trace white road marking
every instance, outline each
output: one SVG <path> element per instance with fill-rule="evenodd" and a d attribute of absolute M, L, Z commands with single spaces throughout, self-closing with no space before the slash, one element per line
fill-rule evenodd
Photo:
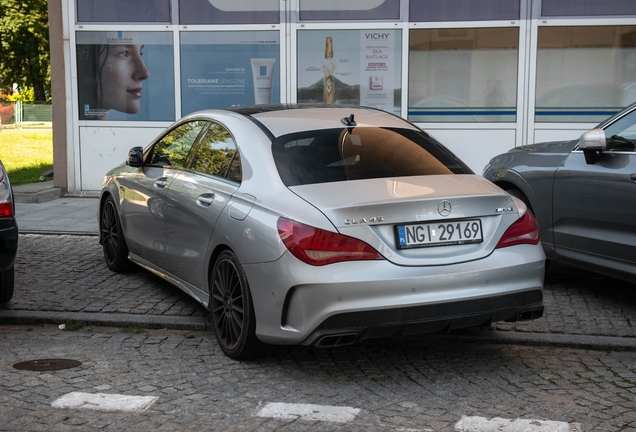
<path fill-rule="evenodd" d="M 66 408 L 89 409 L 104 411 L 113 411 L 136 412 L 146 410 L 159 398 L 154 396 L 130 396 L 126 395 L 97 393 L 95 394 L 79 392 L 72 392 L 59 398 L 52 403 L 52 406 L 56 408 Z"/>
<path fill-rule="evenodd" d="M 523 419 L 513 419 L 493 418 L 489 420 L 485 418 L 476 416 L 462 416 L 462 418 L 455 426 L 455 430 L 459 432 L 580 432 L 580 424 L 576 423 L 571 424 L 563 422 L 543 420 Z"/>
<path fill-rule="evenodd" d="M 321 421 L 345 423 L 353 420 L 360 411 L 359 409 L 348 407 L 343 407 L 327 406 L 307 404 L 273 403 L 269 403 L 256 414 L 261 417 L 279 418 L 292 420 L 297 419 L 312 421 Z"/>

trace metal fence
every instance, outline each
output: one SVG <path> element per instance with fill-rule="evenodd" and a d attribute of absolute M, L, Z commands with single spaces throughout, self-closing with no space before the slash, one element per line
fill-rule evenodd
<path fill-rule="evenodd" d="M 13 125 L 9 122 L 0 121 L 0 125 L 3 127 L 14 127 L 19 129 L 28 128 L 52 128 L 52 106 L 50 103 L 36 102 L 29 102 L 17 101 L 13 103 Z M 9 116 L 3 116 L 2 118 L 6 117 L 9 118 Z M 5 106 L 3 109 L 7 109 Z"/>

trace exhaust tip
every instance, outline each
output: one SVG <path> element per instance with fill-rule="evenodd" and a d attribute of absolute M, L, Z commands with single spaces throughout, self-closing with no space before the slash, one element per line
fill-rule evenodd
<path fill-rule="evenodd" d="M 520 312 L 518 317 L 518 321 L 526 321 L 538 319 L 542 317 L 543 315 L 544 309 L 542 306 L 541 308 L 531 309 L 532 310 L 527 310 Z"/>
<path fill-rule="evenodd" d="M 348 333 L 346 334 L 322 336 L 315 344 L 316 347 L 321 348 L 326 348 L 344 346 L 354 344 L 358 337 L 358 333 Z"/>

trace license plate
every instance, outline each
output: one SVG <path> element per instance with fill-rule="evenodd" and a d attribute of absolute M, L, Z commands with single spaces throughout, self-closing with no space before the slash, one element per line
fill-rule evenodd
<path fill-rule="evenodd" d="M 481 243 L 483 240 L 482 228 L 480 219 L 474 220 L 449 221 L 419 224 L 399 225 L 396 226 L 397 234 L 397 243 L 399 249 L 452 245 L 456 245 L 476 243 Z"/>

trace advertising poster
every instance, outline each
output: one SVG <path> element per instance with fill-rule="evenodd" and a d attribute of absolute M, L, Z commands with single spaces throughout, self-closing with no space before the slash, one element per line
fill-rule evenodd
<path fill-rule="evenodd" d="M 181 32 L 181 77 L 182 115 L 205 109 L 245 105 L 280 103 L 280 48 L 278 31 L 255 31 L 253 32 Z"/>
<path fill-rule="evenodd" d="M 401 93 L 401 30 L 310 30 L 298 32 L 298 103 L 313 103 L 359 105 L 372 107 L 399 114 Z"/>
<path fill-rule="evenodd" d="M 77 61 L 77 77 L 80 120 L 168 121 L 175 121 L 174 58 L 172 33 L 160 32 L 122 32 L 77 32 L 76 37 Z"/>

